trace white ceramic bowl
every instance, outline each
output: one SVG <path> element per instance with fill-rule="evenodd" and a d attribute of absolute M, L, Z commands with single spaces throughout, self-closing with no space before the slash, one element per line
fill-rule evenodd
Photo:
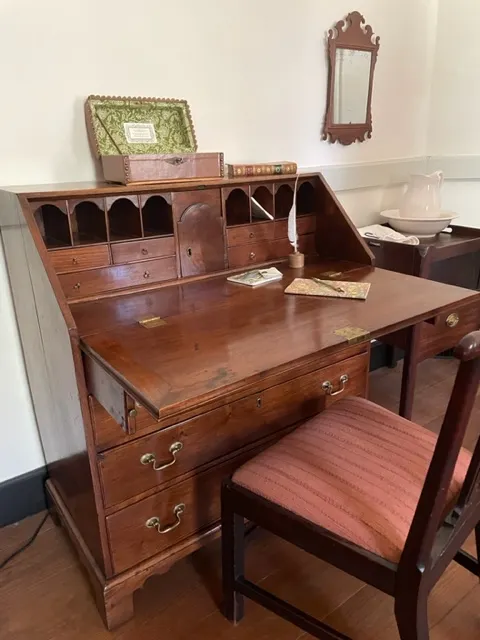
<path fill-rule="evenodd" d="M 412 235 L 421 238 L 432 237 L 439 233 L 451 224 L 452 220 L 459 216 L 451 212 L 441 212 L 436 218 L 411 218 L 400 216 L 399 210 L 389 210 L 381 212 L 381 215 L 390 226 L 397 231 L 406 235 Z"/>

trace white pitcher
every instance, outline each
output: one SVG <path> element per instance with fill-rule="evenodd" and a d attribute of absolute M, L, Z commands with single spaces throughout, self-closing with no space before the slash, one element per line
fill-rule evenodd
<path fill-rule="evenodd" d="M 401 203 L 400 212 L 400 217 L 411 218 L 435 218 L 439 216 L 441 212 L 441 189 L 443 185 L 444 175 L 441 170 L 429 175 L 412 175 L 408 184 Z"/>

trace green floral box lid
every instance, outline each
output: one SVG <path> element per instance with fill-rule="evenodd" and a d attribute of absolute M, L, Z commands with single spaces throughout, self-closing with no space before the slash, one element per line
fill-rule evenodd
<path fill-rule="evenodd" d="M 96 156 L 123 155 L 193 153 L 197 151 L 197 144 L 189 106 L 186 100 L 167 99 L 97 96 L 89 96 L 86 102 L 86 114 L 87 128 Z"/>

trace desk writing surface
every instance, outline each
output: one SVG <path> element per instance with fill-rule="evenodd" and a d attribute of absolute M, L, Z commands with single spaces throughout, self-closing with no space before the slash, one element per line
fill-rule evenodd
<path fill-rule="evenodd" d="M 334 334 L 335 330 L 350 326 L 362 328 L 371 335 L 365 340 L 381 336 L 455 307 L 459 302 L 480 298 L 476 292 L 379 269 L 363 267 L 344 272 L 341 279 L 368 282 L 372 284 L 367 301 L 284 295 L 284 290 L 295 277 L 319 276 L 319 265 L 311 265 L 300 271 L 282 267 L 284 279 L 262 287 L 252 288 L 228 282 L 224 276 L 96 303 L 87 303 L 92 314 L 93 304 L 98 304 L 97 313 L 101 317 L 104 305 L 117 306 L 117 324 L 89 334 L 82 305 L 74 305 L 71 310 L 79 321 L 82 348 L 110 371 L 128 392 L 154 415 L 161 416 L 188 408 L 271 373 L 278 372 L 303 359 L 335 350 L 347 345 L 346 339 Z M 159 307 L 164 308 L 166 325 L 146 329 L 133 317 L 132 309 L 145 308 L 154 314 Z"/>

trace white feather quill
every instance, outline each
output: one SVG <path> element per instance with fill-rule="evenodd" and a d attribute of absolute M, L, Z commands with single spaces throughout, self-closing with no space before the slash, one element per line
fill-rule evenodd
<path fill-rule="evenodd" d="M 289 214 L 288 221 L 288 238 L 296 254 L 298 251 L 298 244 L 297 221 L 297 188 L 299 176 L 297 176 L 295 184 L 294 191 L 293 204 Z"/>

